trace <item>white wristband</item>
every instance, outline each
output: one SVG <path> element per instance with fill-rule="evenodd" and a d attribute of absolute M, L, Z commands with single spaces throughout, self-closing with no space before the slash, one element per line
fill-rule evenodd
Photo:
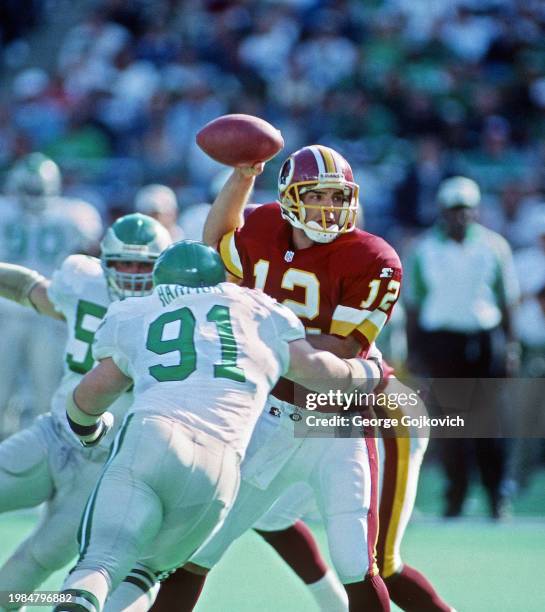
<path fill-rule="evenodd" d="M 350 369 L 351 377 L 349 389 L 346 391 L 350 392 L 359 389 L 363 392 L 370 393 L 382 382 L 382 371 L 377 361 L 373 359 L 369 360 L 358 358 L 344 359 Z"/>
<path fill-rule="evenodd" d="M 77 405 L 73 396 L 73 393 L 70 393 L 66 401 L 66 411 L 68 416 L 73 422 L 77 424 L 85 427 L 95 425 L 100 419 L 102 415 L 91 415 L 81 410 Z"/>

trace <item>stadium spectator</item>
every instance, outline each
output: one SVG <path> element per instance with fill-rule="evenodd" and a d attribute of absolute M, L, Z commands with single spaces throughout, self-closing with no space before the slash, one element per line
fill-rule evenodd
<path fill-rule="evenodd" d="M 184 239 L 183 229 L 177 224 L 178 212 L 178 205 L 176 195 L 170 187 L 160 184 L 149 184 L 139 189 L 135 196 L 134 205 L 135 212 L 145 214 L 159 221 L 169 232 L 174 242 Z"/>
<path fill-rule="evenodd" d="M 105 131 L 111 148 L 104 157 L 109 176 L 130 184 L 121 186 L 127 193 L 137 189 L 138 177 L 124 173 L 126 155 L 134 157 L 142 175 L 161 178 L 174 172 L 184 181 L 202 190 L 218 169 L 193 143 L 193 135 L 207 120 L 226 112 L 249 112 L 270 119 L 283 130 L 287 148 L 295 149 L 307 142 L 326 142 L 351 152 L 354 165 L 381 184 L 375 207 L 394 221 L 405 222 L 409 207 L 390 209 L 399 180 L 412 171 L 407 162 L 414 139 L 433 133 L 445 156 L 458 162 L 457 172 L 474 175 L 496 209 L 498 193 L 507 181 L 516 188 L 530 180 L 543 190 L 541 171 L 545 152 L 538 142 L 545 126 L 542 109 L 545 69 L 540 48 L 545 28 L 545 20 L 537 5 L 508 0 L 482 3 L 463 1 L 426 4 L 395 0 L 384 0 L 372 8 L 350 0 L 332 4 L 325 0 L 290 1 L 273 8 L 266 0 L 258 0 L 250 12 L 246 1 L 196 3 L 192 6 L 160 0 L 152 4 L 110 0 L 79 9 L 82 18 L 59 42 L 55 69 L 48 70 L 47 78 L 56 84 L 56 96 L 44 89 L 32 103 L 13 95 L 7 110 L 15 120 L 0 126 L 0 140 L 7 143 L 7 165 L 16 158 L 25 137 L 46 147 L 69 136 L 73 105 L 86 109 L 87 124 Z M 80 180 L 93 180 L 108 197 L 102 166 L 97 165 Z M 35 131 L 28 125 L 35 120 L 35 106 L 50 108 Z M 79 164 L 69 147 L 62 152 L 61 165 Z M 42 12 L 53 13 L 57 2 L 42 4 Z M 271 190 L 274 186 L 273 173 L 264 179 Z M 376 198 L 367 198 L 370 207 Z"/>
<path fill-rule="evenodd" d="M 398 184 L 395 195 L 396 217 L 402 226 L 410 230 L 420 229 L 429 227 L 435 222 L 437 215 L 437 209 L 435 199 L 438 186 L 447 173 L 447 163 L 444 150 L 438 138 L 431 136 L 425 136 L 415 142 L 416 147 L 414 162 L 409 166 L 406 174 L 402 181 Z"/>
<path fill-rule="evenodd" d="M 41 148 L 52 140 L 63 134 L 67 123 L 66 110 L 51 96 L 49 91 L 50 79 L 48 75 L 43 69 L 29 68 L 18 73 L 13 82 L 13 95 L 16 103 L 13 110 L 14 125 L 27 137 L 33 148 Z"/>

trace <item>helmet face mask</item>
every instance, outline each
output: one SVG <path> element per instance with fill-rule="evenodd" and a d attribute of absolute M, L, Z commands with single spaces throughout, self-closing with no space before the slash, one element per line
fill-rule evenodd
<path fill-rule="evenodd" d="M 278 178 L 279 201 L 283 218 L 287 220 L 292 226 L 302 230 L 311 240 L 321 243 L 331 242 L 341 234 L 354 230 L 359 205 L 358 201 L 359 187 L 354 181 L 352 171 L 347 161 L 333 149 L 319 145 L 312 145 L 301 149 L 292 154 L 283 164 Z M 308 204 L 304 202 L 304 194 L 310 191 L 320 191 L 326 189 L 340 190 L 343 194 L 342 206 L 332 205 Z M 336 223 L 327 222 L 332 213 L 335 217 Z M 319 211 L 319 215 L 314 214 L 315 209 Z M 311 221 L 306 217 L 312 217 Z"/>
<path fill-rule="evenodd" d="M 130 272 L 123 271 L 123 266 L 119 266 L 120 263 L 134 263 L 129 260 L 119 260 L 111 259 L 103 268 L 107 277 L 110 294 L 111 298 L 121 300 L 130 297 L 142 297 L 148 295 L 152 292 L 153 288 L 152 272 L 153 266 L 152 262 L 147 263 L 148 271 Z"/>
<path fill-rule="evenodd" d="M 101 264 L 107 280 L 109 293 L 112 299 L 122 300 L 128 297 L 140 297 L 150 294 L 153 288 L 152 266 L 161 253 L 172 241 L 169 233 L 160 223 L 148 216 L 137 213 L 124 216 L 117 220 L 107 231 L 101 243 Z M 125 264 L 133 263 L 146 264 L 137 266 L 119 265 L 119 261 Z M 137 271 L 128 271 L 135 267 Z"/>

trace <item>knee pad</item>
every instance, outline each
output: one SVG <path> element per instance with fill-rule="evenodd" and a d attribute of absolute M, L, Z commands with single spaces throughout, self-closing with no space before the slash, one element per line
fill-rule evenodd
<path fill-rule="evenodd" d="M 62 544 L 55 545 L 54 541 L 49 539 L 45 540 L 41 539 L 38 532 L 30 543 L 31 550 L 31 554 L 41 566 L 52 572 L 59 570 L 65 566 L 77 556 L 77 550 L 76 533 L 73 534 L 73 541 L 68 544 L 60 545 Z"/>
<path fill-rule="evenodd" d="M 40 440 L 33 428 L 21 431 L 5 440 L 0 446 L 0 470 L 10 475 L 21 476 L 37 473 L 47 467 L 48 458 L 44 440 Z"/>
<path fill-rule="evenodd" d="M 342 583 L 346 584 L 363 580 L 370 568 L 370 563 L 375 561 L 369 551 L 367 517 L 357 513 L 338 515 L 329 519 L 326 526 L 331 559 Z"/>
<path fill-rule="evenodd" d="M 36 559 L 32 553 L 28 541 L 25 541 L 5 562 L 0 569 L 0 591 L 28 592 L 33 591 L 39 587 L 50 575 L 51 571 L 41 565 Z M 19 609 L 19 606 L 5 606 L 9 609 Z M 0 611 L 2 608 L 2 602 L 0 605 Z"/>

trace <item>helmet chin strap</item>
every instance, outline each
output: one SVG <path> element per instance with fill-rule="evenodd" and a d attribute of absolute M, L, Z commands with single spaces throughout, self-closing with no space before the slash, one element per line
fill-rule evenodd
<path fill-rule="evenodd" d="M 337 233 L 338 229 L 338 225 L 336 224 L 329 226 L 333 233 L 323 231 L 321 226 L 316 221 L 312 221 L 304 223 L 293 214 L 286 212 L 281 206 L 281 216 L 285 219 L 294 227 L 302 230 L 309 239 L 315 242 L 324 244 L 329 243 L 336 239 L 340 235 Z M 305 213 L 304 208 L 301 215 L 304 221 Z"/>
<path fill-rule="evenodd" d="M 315 242 L 322 243 L 329 243 L 336 239 L 340 235 L 337 233 L 338 229 L 338 225 L 335 224 L 328 227 L 332 232 L 324 232 L 319 224 L 315 221 L 308 221 L 302 228 L 304 232 L 307 237 Z"/>

